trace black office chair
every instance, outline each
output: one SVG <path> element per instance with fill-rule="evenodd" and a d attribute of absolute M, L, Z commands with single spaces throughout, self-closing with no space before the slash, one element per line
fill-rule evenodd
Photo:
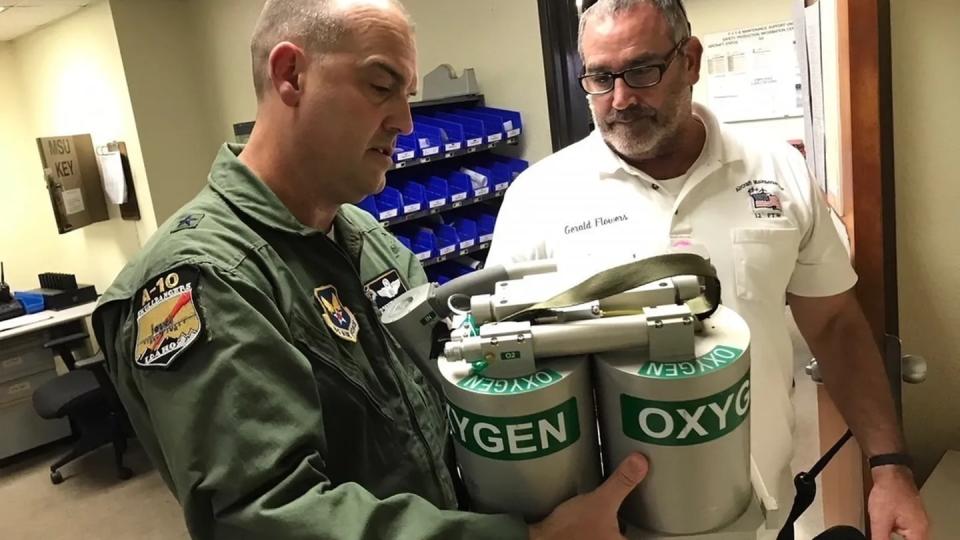
<path fill-rule="evenodd" d="M 88 335 L 81 326 L 74 326 L 69 334 L 57 337 L 43 345 L 60 356 L 69 371 L 41 385 L 32 395 L 34 408 L 41 417 L 48 419 L 68 417 L 74 430 L 79 436 L 70 452 L 50 466 L 50 478 L 53 484 L 63 483 L 63 477 L 59 469 L 68 463 L 108 443 L 113 443 L 117 476 L 122 480 L 129 479 L 134 473 L 123 464 L 123 455 L 127 447 L 128 421 L 114 389 L 102 365 L 103 359 L 100 355 L 78 361 L 74 360 L 73 349 L 88 340 Z"/>

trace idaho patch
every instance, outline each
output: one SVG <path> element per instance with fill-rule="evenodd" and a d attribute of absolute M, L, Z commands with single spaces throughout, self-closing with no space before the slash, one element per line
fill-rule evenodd
<path fill-rule="evenodd" d="M 192 266 L 183 266 L 165 272 L 152 280 L 139 290 L 137 300 L 137 334 L 134 358 L 137 367 L 147 369 L 170 369 L 178 357 L 197 340 L 203 329 L 203 322 L 196 304 L 197 287 L 199 282 L 199 269 Z"/>
<path fill-rule="evenodd" d="M 365 284 L 364 289 L 366 294 L 378 309 L 381 309 L 394 299 L 408 291 L 400 277 L 399 272 L 395 269 L 391 269 Z"/>
<path fill-rule="evenodd" d="M 342 339 L 356 343 L 359 330 L 359 324 L 355 317 L 348 307 L 342 304 L 335 287 L 331 285 L 326 285 L 314 289 L 314 294 L 323 311 L 322 318 L 329 329 Z"/>

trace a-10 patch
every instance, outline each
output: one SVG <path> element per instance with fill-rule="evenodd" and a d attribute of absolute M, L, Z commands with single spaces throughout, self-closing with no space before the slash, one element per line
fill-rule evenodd
<path fill-rule="evenodd" d="M 204 325 L 196 303 L 197 287 L 199 283 L 199 268 L 192 266 L 183 266 L 165 272 L 151 280 L 139 290 L 137 297 L 137 333 L 134 360 L 137 367 L 147 369 L 170 369 L 178 357 L 191 345 L 196 342 L 203 330 Z"/>

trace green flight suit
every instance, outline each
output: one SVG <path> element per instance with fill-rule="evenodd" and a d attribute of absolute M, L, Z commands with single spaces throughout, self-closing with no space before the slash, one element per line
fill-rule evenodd
<path fill-rule="evenodd" d="M 141 443 L 181 504 L 190 534 L 199 539 L 527 538 L 526 525 L 517 517 L 458 512 L 450 473 L 444 459 L 448 434 L 441 396 L 425 382 L 424 375 L 380 324 L 366 283 L 387 283 L 398 275 L 405 289 L 422 284 L 426 277 L 413 255 L 366 213 L 350 205 L 343 205 L 334 222 L 335 243 L 324 233 L 301 225 L 266 185 L 239 161 L 240 146 L 224 145 L 218 156 L 204 190 L 161 228 L 108 289 L 94 315 L 94 327 L 112 378 Z"/>

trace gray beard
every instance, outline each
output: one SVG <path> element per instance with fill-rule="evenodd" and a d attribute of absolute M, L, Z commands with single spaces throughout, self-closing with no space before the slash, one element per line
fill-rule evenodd
<path fill-rule="evenodd" d="M 616 152 L 629 161 L 640 162 L 656 158 L 668 153 L 668 149 L 677 141 L 684 120 L 692 114 L 692 101 L 685 96 L 676 96 L 674 101 L 667 103 L 663 111 L 668 117 L 665 122 L 661 118 L 639 117 L 631 121 L 610 123 L 599 117 L 591 101 L 590 108 L 594 122 L 606 143 Z"/>

